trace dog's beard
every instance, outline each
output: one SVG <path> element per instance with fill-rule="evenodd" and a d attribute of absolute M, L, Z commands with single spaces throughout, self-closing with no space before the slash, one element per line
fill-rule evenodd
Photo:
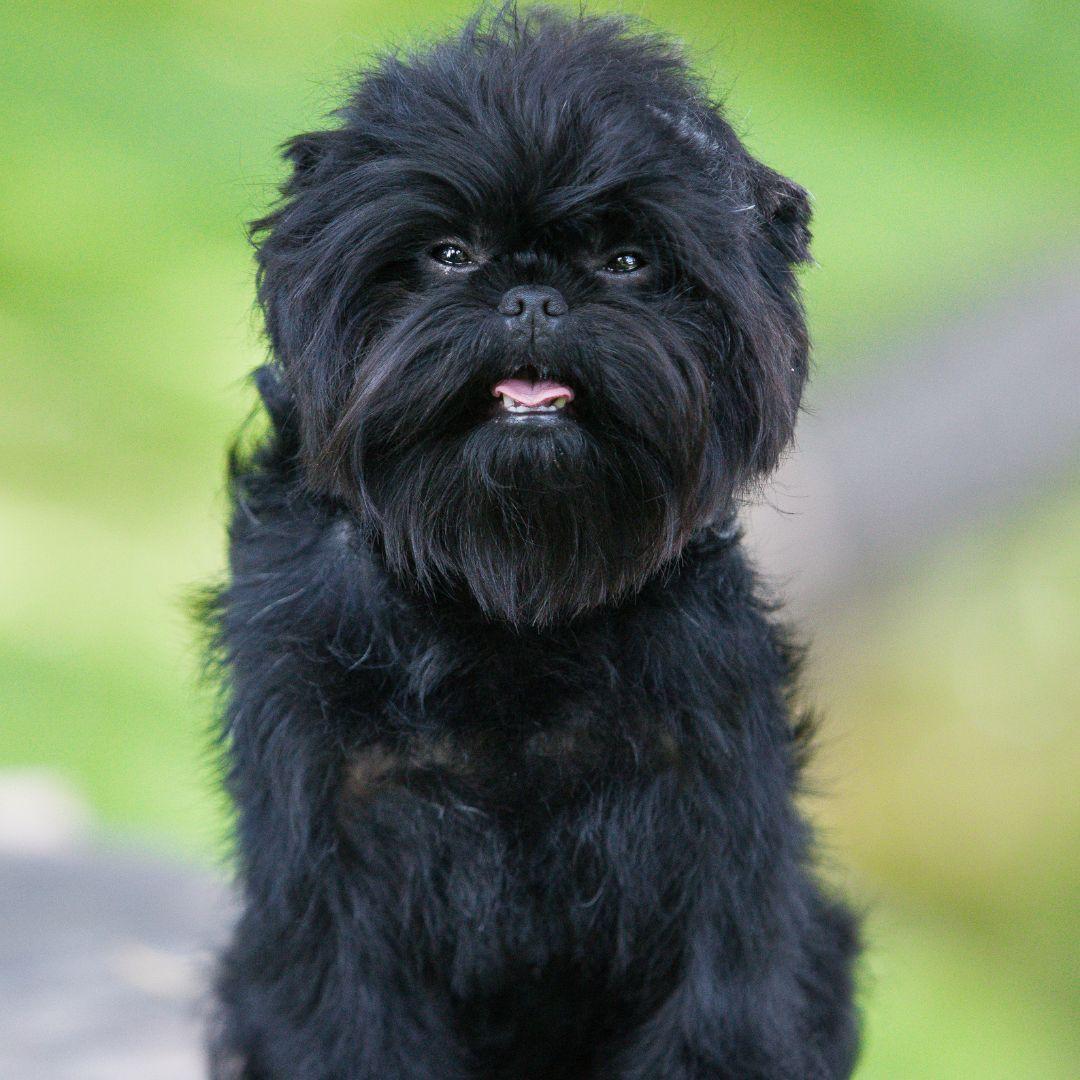
<path fill-rule="evenodd" d="M 433 591 L 457 583 L 465 586 L 483 611 L 516 624 L 547 624 L 623 595 L 654 572 L 678 550 L 680 508 L 651 460 L 628 446 L 619 465 L 581 429 L 506 434 L 489 423 L 460 440 L 405 456 L 386 478 L 397 494 L 381 507 L 380 530 L 389 565 Z"/>
<path fill-rule="evenodd" d="M 468 594 L 485 614 L 519 625 L 545 626 L 631 594 L 676 556 L 692 530 L 715 511 L 717 483 L 709 471 L 707 380 L 686 336 L 654 313 L 608 308 L 579 316 L 584 331 L 561 341 L 548 363 L 533 349 L 514 358 L 489 324 L 471 314 L 420 310 L 399 322 L 369 351 L 331 442 L 350 462 L 347 481 L 373 527 L 391 570 L 428 594 Z M 491 387 L 524 361 L 574 387 L 573 417 L 521 423 L 500 418 Z"/>

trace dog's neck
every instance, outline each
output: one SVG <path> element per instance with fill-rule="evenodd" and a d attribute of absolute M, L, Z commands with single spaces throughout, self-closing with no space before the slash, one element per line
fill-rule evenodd
<path fill-rule="evenodd" d="M 740 575 L 748 572 L 744 554 L 742 533 L 737 517 L 733 514 L 719 522 L 696 530 L 678 556 L 651 576 L 638 590 L 613 602 L 602 604 L 567 619 L 539 627 L 514 624 L 482 612 L 465 588 L 426 591 L 389 570 L 374 538 L 369 537 L 365 548 L 385 586 L 387 599 L 401 611 L 422 622 L 503 638 L 509 643 L 523 641 L 564 640 L 567 636 L 651 614 L 656 607 L 677 605 L 683 593 L 700 591 L 703 584 L 711 579 L 719 580 L 737 568 Z"/>

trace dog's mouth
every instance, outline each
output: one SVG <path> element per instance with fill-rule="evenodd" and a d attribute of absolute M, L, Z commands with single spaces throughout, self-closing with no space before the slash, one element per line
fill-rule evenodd
<path fill-rule="evenodd" d="M 554 418 L 564 416 L 568 405 L 574 399 L 575 393 L 569 386 L 549 380 L 534 381 L 516 377 L 502 380 L 492 388 L 492 394 L 497 400 L 496 415 L 511 418 L 548 417 Z"/>

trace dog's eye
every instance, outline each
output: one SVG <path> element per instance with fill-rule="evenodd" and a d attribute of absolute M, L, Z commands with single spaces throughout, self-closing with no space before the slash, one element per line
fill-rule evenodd
<path fill-rule="evenodd" d="M 475 261 L 468 251 L 459 245 L 447 241 L 436 245 L 429 250 L 430 257 L 444 266 L 456 269 L 464 268 L 475 264 Z"/>
<path fill-rule="evenodd" d="M 630 251 L 623 251 L 615 254 L 610 257 L 603 268 L 606 272 L 614 274 L 627 274 L 636 272 L 644 268 L 646 264 L 642 256 L 636 252 Z"/>

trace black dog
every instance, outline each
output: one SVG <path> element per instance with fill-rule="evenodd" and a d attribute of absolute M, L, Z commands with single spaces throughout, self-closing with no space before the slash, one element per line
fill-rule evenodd
<path fill-rule="evenodd" d="M 257 225 L 260 294 L 275 362 L 257 375 L 273 428 L 257 449 L 233 461 L 232 578 L 213 610 L 229 687 L 226 743 L 245 909 L 222 967 L 215 1076 L 301 1080 L 832 1078 L 849 1076 L 854 1056 L 851 918 L 820 891 L 808 867 L 811 839 L 793 804 L 806 732 L 789 707 L 795 656 L 759 596 L 732 522 L 738 496 L 773 467 L 791 436 L 807 366 L 807 340 L 793 268 L 808 257 L 806 193 L 750 157 L 671 45 L 616 20 L 507 9 L 420 55 L 385 60 L 365 74 L 332 128 L 293 139 L 283 202 Z"/>

